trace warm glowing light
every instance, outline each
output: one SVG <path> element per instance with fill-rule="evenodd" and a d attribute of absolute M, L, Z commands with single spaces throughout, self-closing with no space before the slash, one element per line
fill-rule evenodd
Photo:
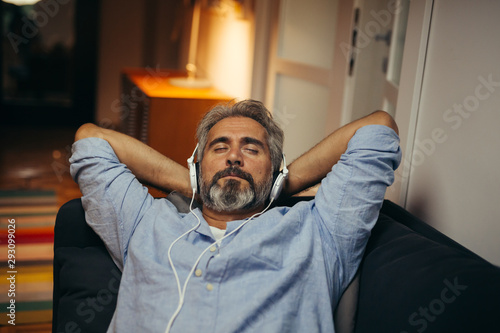
<path fill-rule="evenodd" d="M 231 99 L 229 96 L 213 88 L 208 88 L 206 87 L 194 89 L 186 89 L 190 87 L 182 87 L 171 85 L 171 77 L 155 77 L 140 75 L 135 75 L 131 74 L 130 77 L 133 82 L 148 96 L 152 98 L 179 98 L 202 99 L 212 99 L 221 100 L 225 99 L 227 100 Z"/>

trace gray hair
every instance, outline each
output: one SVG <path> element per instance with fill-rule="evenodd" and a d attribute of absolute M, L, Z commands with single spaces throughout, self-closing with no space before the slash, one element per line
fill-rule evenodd
<path fill-rule="evenodd" d="M 278 171 L 281 165 L 283 148 L 284 136 L 283 131 L 274 120 L 269 110 L 265 107 L 263 103 L 258 101 L 249 99 L 232 104 L 231 103 L 218 105 L 207 112 L 198 125 L 196 135 L 199 144 L 197 154 L 198 162 L 202 161 L 205 147 L 207 143 L 209 131 L 215 124 L 224 119 L 230 117 L 246 117 L 255 120 L 265 128 L 267 133 L 267 144 L 269 148 L 273 171 Z"/>

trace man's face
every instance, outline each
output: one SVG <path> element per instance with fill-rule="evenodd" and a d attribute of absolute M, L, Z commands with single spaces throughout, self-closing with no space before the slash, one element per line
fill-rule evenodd
<path fill-rule="evenodd" d="M 264 203 L 269 194 L 272 183 L 272 166 L 269 149 L 267 142 L 267 132 L 259 123 L 252 119 L 244 117 L 230 117 L 220 121 L 208 132 L 208 138 L 201 164 L 201 192 L 203 203 L 207 206 L 218 211 L 232 211 L 247 210 Z"/>

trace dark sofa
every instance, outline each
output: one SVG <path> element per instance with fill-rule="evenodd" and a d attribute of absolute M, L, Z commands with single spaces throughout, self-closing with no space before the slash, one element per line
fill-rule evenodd
<path fill-rule="evenodd" d="M 387 200 L 383 204 L 377 224 L 373 230 L 361 265 L 356 277 L 344 294 L 335 313 L 336 332 L 397 332 L 500 332 L 500 268 L 491 264 L 415 217 L 399 206 Z M 62 206 L 57 216 L 55 229 L 54 254 L 53 332 L 105 332 L 114 311 L 121 273 L 109 256 L 101 240 L 86 223 L 80 199 L 75 199 Z M 181 198 L 171 195 L 169 199 L 179 207 L 187 208 L 187 203 Z M 304 198 L 292 198 L 284 204 L 291 205 Z"/>

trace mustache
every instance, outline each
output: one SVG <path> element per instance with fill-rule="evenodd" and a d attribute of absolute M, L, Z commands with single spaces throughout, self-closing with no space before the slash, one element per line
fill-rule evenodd
<path fill-rule="evenodd" d="M 234 166 L 232 166 L 217 172 L 213 177 L 212 184 L 214 184 L 220 179 L 227 176 L 236 176 L 241 178 L 249 182 L 249 183 L 253 188 L 254 184 L 254 181 L 252 175 L 242 170 L 238 167 Z"/>

